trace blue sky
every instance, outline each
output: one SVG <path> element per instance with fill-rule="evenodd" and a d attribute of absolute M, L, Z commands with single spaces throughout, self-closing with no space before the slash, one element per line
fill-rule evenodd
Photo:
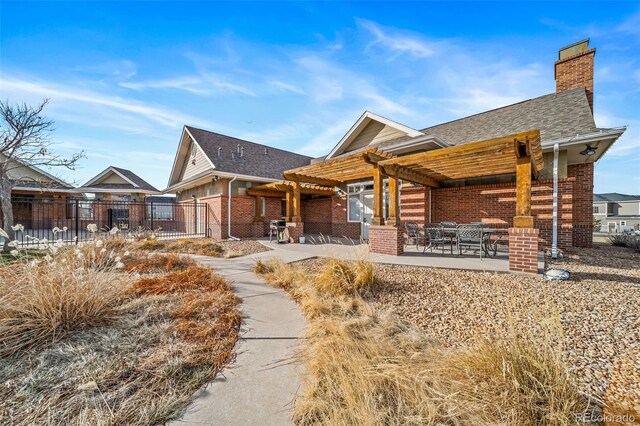
<path fill-rule="evenodd" d="M 86 2 L 0 2 L 0 96 L 12 102 L 36 103 L 44 97 L 52 98 L 46 114 L 57 122 L 54 137 L 60 152 L 68 153 L 84 149 L 87 155 L 76 172 L 58 171 L 60 176 L 80 184 L 111 164 L 131 169 L 161 189 L 166 186 L 182 126 L 188 124 L 314 156 L 327 154 L 363 111 L 367 109 L 418 129 L 555 91 L 552 66 L 560 47 L 590 36 L 592 48 L 596 46 L 595 117 L 598 127 L 629 126 L 627 132 L 596 166 L 596 192 L 640 193 L 640 4 L 636 2 L 503 3 L 497 2 L 323 2 Z"/>

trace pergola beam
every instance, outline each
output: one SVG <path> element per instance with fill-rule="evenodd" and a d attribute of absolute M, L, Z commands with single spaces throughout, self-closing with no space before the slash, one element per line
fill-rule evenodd
<path fill-rule="evenodd" d="M 335 187 L 336 186 L 340 186 L 343 182 L 339 180 L 323 178 L 309 176 L 302 174 L 284 172 L 283 177 L 288 180 L 297 180 L 301 182 L 313 183 L 318 185 Z"/>
<path fill-rule="evenodd" d="M 384 174 L 391 177 L 392 176 L 396 178 L 427 186 L 436 188 L 440 187 L 440 183 L 436 180 L 430 177 L 425 176 L 419 173 L 413 172 L 403 167 L 393 166 L 386 166 L 384 167 L 380 166 L 384 169 Z"/>

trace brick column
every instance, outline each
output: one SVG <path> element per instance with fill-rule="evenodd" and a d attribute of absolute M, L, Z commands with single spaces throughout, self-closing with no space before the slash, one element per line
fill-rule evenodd
<path fill-rule="evenodd" d="M 392 255 L 398 256 L 404 253 L 404 239 L 403 230 L 400 226 L 380 225 L 370 225 L 368 230 L 369 244 L 369 250 L 373 253 Z"/>
<path fill-rule="evenodd" d="M 534 228 L 509 228 L 509 270 L 515 272 L 538 273 L 538 246 L 539 230 Z"/>
<path fill-rule="evenodd" d="M 290 241 L 297 243 L 299 242 L 299 238 L 304 235 L 304 226 L 303 222 L 287 222 L 286 224 L 289 235 Z"/>

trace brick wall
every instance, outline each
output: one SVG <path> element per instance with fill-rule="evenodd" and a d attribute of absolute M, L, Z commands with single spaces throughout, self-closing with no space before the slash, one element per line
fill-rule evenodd
<path fill-rule="evenodd" d="M 369 225 L 369 250 L 373 253 L 392 255 L 401 255 L 404 251 L 404 240 L 402 227 L 398 226 L 391 226 Z"/>
<path fill-rule="evenodd" d="M 538 229 L 524 228 L 509 228 L 509 270 L 517 272 L 534 273 L 538 273 L 538 245 L 539 233 Z"/>
<path fill-rule="evenodd" d="M 347 199 L 346 195 L 337 195 L 332 197 L 331 198 L 331 218 L 332 224 L 331 235 L 337 237 L 345 237 L 359 240 L 361 235 L 361 224 L 358 222 L 347 222 Z"/>
<path fill-rule="evenodd" d="M 437 223 L 443 221 L 454 221 L 459 223 L 482 222 L 488 223 L 495 227 L 508 228 L 513 224 L 513 217 L 515 213 L 516 189 L 514 182 L 501 184 L 445 188 L 439 188 L 431 190 L 432 213 L 432 222 Z M 534 227 L 540 229 L 540 242 L 543 248 L 551 245 L 552 231 L 552 211 L 553 181 L 532 181 L 532 214 L 534 218 Z M 559 180 L 558 191 L 558 246 L 564 249 L 571 247 L 573 243 L 574 197 L 575 193 L 574 189 L 575 177 Z M 592 193 L 584 194 L 584 188 L 579 190 L 581 198 L 592 197 Z"/>
<path fill-rule="evenodd" d="M 420 187 L 412 187 L 410 188 L 402 188 L 400 195 L 400 216 L 403 221 L 413 221 L 421 225 L 429 222 L 429 200 L 430 188 Z"/>
<path fill-rule="evenodd" d="M 583 164 L 573 165 L 568 166 L 568 176 L 574 179 L 573 190 L 573 225 L 572 229 L 573 233 L 572 238 L 574 247 L 591 247 L 593 238 L 592 232 L 593 216 L 593 163 L 587 163 Z"/>
<path fill-rule="evenodd" d="M 330 214 L 332 206 L 332 199 L 327 197 L 323 198 L 319 198 L 303 200 L 301 204 L 303 212 L 302 217 L 305 233 L 312 234 L 332 235 L 332 215 Z"/>
<path fill-rule="evenodd" d="M 586 88 L 587 97 L 593 112 L 594 65 L 595 49 L 591 49 L 587 51 L 555 62 L 556 93 L 559 93 L 581 87 Z"/>

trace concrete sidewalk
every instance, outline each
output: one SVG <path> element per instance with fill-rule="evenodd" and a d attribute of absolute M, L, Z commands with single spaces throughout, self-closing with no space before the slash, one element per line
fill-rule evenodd
<path fill-rule="evenodd" d="M 305 321 L 297 304 L 282 290 L 271 287 L 253 273 L 253 267 L 257 259 L 268 259 L 276 256 L 288 262 L 306 259 L 314 256 L 307 253 L 298 253 L 291 251 L 285 253 L 270 251 L 233 259 L 221 259 L 202 256 L 193 256 L 200 262 L 213 268 L 232 282 L 234 291 L 242 300 L 240 308 L 243 317 L 239 342 L 236 346 L 237 357 L 234 362 L 213 380 L 206 388 L 200 391 L 181 419 L 171 423 L 175 425 L 276 425 L 291 424 L 293 400 L 300 387 L 298 366 L 293 360 L 305 327 Z"/>

